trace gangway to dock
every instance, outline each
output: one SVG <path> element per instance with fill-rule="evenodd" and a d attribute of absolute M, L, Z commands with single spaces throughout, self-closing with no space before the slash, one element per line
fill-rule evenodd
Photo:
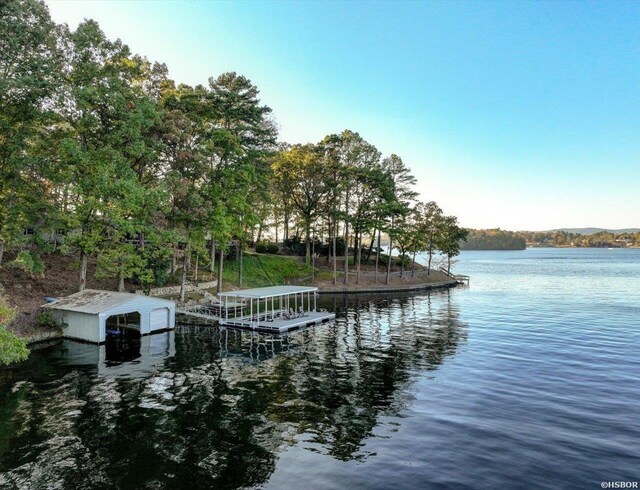
<path fill-rule="evenodd" d="M 186 316 L 203 320 L 216 321 L 220 321 L 221 317 L 227 315 L 231 312 L 231 317 L 241 315 L 246 304 L 242 302 L 234 302 L 226 301 L 225 303 L 191 304 L 179 305 L 176 309 L 176 314 L 180 314 Z"/>

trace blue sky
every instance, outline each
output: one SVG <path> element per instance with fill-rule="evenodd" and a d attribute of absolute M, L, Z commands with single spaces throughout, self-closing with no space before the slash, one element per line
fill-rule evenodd
<path fill-rule="evenodd" d="M 357 131 L 385 154 L 398 153 L 418 177 L 423 198 L 438 201 L 447 213 L 458 215 L 463 226 L 529 230 L 563 227 L 595 226 L 615 228 L 640 227 L 640 2 L 572 1 L 536 2 L 514 1 L 373 2 L 287 2 L 87 1 L 47 0 L 54 20 L 74 26 L 84 18 L 95 18 L 110 37 L 120 37 L 136 52 L 167 64 L 174 80 L 194 85 L 226 71 L 236 71 L 250 78 L 260 89 L 263 102 L 273 108 L 282 139 L 291 142 L 318 142 L 324 135 L 348 128 Z"/>

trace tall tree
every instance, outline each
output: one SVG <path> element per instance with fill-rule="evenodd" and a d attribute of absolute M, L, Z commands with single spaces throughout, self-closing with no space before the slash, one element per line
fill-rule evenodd
<path fill-rule="evenodd" d="M 457 217 L 453 216 L 444 216 L 440 223 L 440 232 L 437 240 L 438 248 L 447 259 L 447 272 L 450 273 L 451 269 L 452 259 L 460 254 L 460 244 L 462 240 L 465 240 L 468 234 L 468 230 L 459 226 L 458 223 Z"/>
<path fill-rule="evenodd" d="M 385 283 L 388 284 L 390 275 L 392 260 L 392 254 L 394 247 L 394 237 L 404 234 L 402 224 L 405 218 L 410 212 L 410 204 L 416 198 L 417 193 L 412 189 L 416 182 L 415 178 L 399 156 L 393 154 L 382 161 L 383 170 L 388 176 L 390 188 L 387 194 L 386 203 L 386 211 L 387 221 L 385 224 L 385 230 L 389 237 L 389 253 Z"/>
<path fill-rule="evenodd" d="M 45 137 L 46 129 L 57 117 L 52 109 L 56 104 L 55 98 L 60 91 L 63 58 L 58 41 L 64 34 L 64 29 L 52 22 L 47 8 L 42 1 L 31 0 L 6 0 L 0 3 L 0 266 L 2 262 L 5 248 L 21 238 L 23 227 L 35 226 L 49 204 L 47 200 L 51 188 L 48 184 L 53 168 L 40 152 L 39 142 Z"/>
<path fill-rule="evenodd" d="M 325 174 L 324 178 L 328 191 L 325 201 L 325 210 L 328 220 L 329 239 L 330 243 L 328 257 L 331 256 L 333 269 L 333 284 L 337 284 L 337 248 L 338 230 L 340 215 L 340 206 L 341 196 L 346 184 L 344 177 L 345 173 L 340 157 L 341 137 L 335 134 L 332 134 L 325 137 L 318 145 L 318 150 L 323 156 L 325 167 Z"/>
<path fill-rule="evenodd" d="M 149 125 L 153 126 L 157 121 L 154 104 L 135 86 L 140 76 L 140 64 L 133 59 L 127 47 L 119 41 L 109 41 L 94 21 L 84 21 L 70 36 L 68 67 L 67 91 L 63 113 L 66 126 L 61 131 L 60 158 L 65 170 L 64 176 L 69 184 L 69 227 L 72 231 L 67 242 L 79 250 L 80 264 L 79 289 L 84 289 L 86 282 L 87 261 L 89 256 L 105 249 L 105 241 L 114 238 L 112 255 L 122 243 L 123 232 L 114 232 L 117 228 L 127 229 L 135 218 L 135 209 L 146 207 L 139 202 L 149 197 L 144 187 L 143 171 L 136 171 L 136 164 L 153 158 L 153 151 L 147 149 Z M 121 247 L 123 263 L 129 263 L 127 247 Z"/>
<path fill-rule="evenodd" d="M 322 207 L 323 201 L 329 192 L 323 178 L 324 170 L 324 161 L 321 154 L 315 146 L 309 144 L 294 146 L 289 150 L 280 154 L 275 160 L 273 166 L 274 173 L 279 181 L 288 183 L 290 195 L 295 207 L 303 221 L 305 231 L 306 249 L 306 263 L 309 267 L 311 260 L 312 225 Z"/>
<path fill-rule="evenodd" d="M 430 274 L 433 254 L 436 252 L 438 234 L 441 229 L 441 222 L 443 218 L 443 211 L 433 200 L 425 204 L 420 202 L 416 207 L 418 225 L 424 244 L 424 250 L 428 255 L 427 273 Z"/>

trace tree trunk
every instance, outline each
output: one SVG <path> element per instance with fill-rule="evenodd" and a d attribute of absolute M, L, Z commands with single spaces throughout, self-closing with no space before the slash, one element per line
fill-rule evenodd
<path fill-rule="evenodd" d="M 306 223 L 306 243 L 305 260 L 305 264 L 307 267 L 311 265 L 311 228 L 310 223 Z"/>
<path fill-rule="evenodd" d="M 405 268 L 404 263 L 405 254 L 404 249 L 403 249 L 400 256 L 401 268 L 400 277 L 403 277 L 404 272 Z"/>
<path fill-rule="evenodd" d="M 415 266 L 416 252 L 415 247 L 413 251 L 412 268 L 411 273 L 411 277 L 414 277 L 415 271 Z"/>
<path fill-rule="evenodd" d="M 356 253 L 357 260 L 356 277 L 356 284 L 359 284 L 361 267 L 361 261 L 362 249 L 361 245 L 362 237 L 362 232 L 359 232 L 356 236 L 356 247 L 357 245 Z"/>
<path fill-rule="evenodd" d="M 366 261 L 367 263 L 369 262 L 373 247 L 375 243 L 376 230 L 374 228 L 374 231 L 372 235 L 371 236 L 371 240 L 367 253 Z"/>
<path fill-rule="evenodd" d="M 186 288 L 187 272 L 187 266 L 189 261 L 190 253 L 190 248 L 188 243 L 184 252 L 183 259 L 183 263 L 181 279 L 180 297 L 180 301 L 183 302 L 185 301 Z"/>
<path fill-rule="evenodd" d="M 196 251 L 195 265 L 194 274 L 194 280 L 197 281 L 198 279 L 198 275 L 199 259 L 199 255 Z"/>
<path fill-rule="evenodd" d="M 284 241 L 287 241 L 289 238 L 289 214 L 285 207 L 284 216 L 284 224 L 283 222 L 284 231 L 283 229 L 284 235 Z"/>
<path fill-rule="evenodd" d="M 87 272 L 88 256 L 85 251 L 81 251 L 80 255 L 80 259 L 81 265 L 80 264 L 79 287 L 79 291 L 83 291 L 86 286 L 86 276 Z"/>
<path fill-rule="evenodd" d="M 175 244 L 173 246 L 172 260 L 171 265 L 171 272 L 172 276 L 176 272 L 177 268 L 177 248 Z"/>
<path fill-rule="evenodd" d="M 380 229 L 378 229 L 377 234 L 377 250 L 376 254 L 375 271 L 375 283 L 377 284 L 378 275 L 379 261 L 380 253 L 381 237 L 381 233 Z"/>
<path fill-rule="evenodd" d="M 215 271 L 215 257 L 216 249 L 215 242 L 212 238 L 211 242 L 210 253 L 210 272 L 212 275 Z"/>
<path fill-rule="evenodd" d="M 391 235 L 389 235 L 388 261 L 386 277 L 385 284 L 389 285 L 389 278 L 391 269 L 391 265 L 392 257 L 391 257 L 393 246 L 393 241 Z M 391 229 L 393 229 L 393 225 L 394 221 L 392 216 L 391 225 Z"/>
<path fill-rule="evenodd" d="M 238 254 L 239 263 L 238 274 L 238 287 L 242 288 L 243 278 L 243 255 L 242 244 L 243 243 L 239 242 L 238 247 L 239 247 Z"/>
<path fill-rule="evenodd" d="M 223 249 L 220 249 L 219 252 L 218 268 L 217 285 L 217 293 L 221 293 L 222 292 L 223 270 L 223 265 L 224 253 Z"/>
<path fill-rule="evenodd" d="M 451 256 L 449 256 L 447 257 L 448 261 L 447 272 L 449 275 L 451 272 L 450 273 L 451 265 Z"/>
<path fill-rule="evenodd" d="M 262 222 L 261 222 L 258 227 L 258 231 L 257 236 L 255 242 L 255 243 L 259 243 L 261 239 L 263 229 Z"/>
<path fill-rule="evenodd" d="M 345 252 L 344 257 L 345 255 L 344 268 L 344 284 L 347 285 L 348 283 L 348 270 L 349 248 L 349 235 L 348 231 L 349 229 L 348 222 L 349 200 L 349 192 L 348 187 L 345 198 L 345 209 L 346 213 L 345 218 Z"/>
<path fill-rule="evenodd" d="M 312 256 L 311 266 L 312 268 L 312 282 L 316 281 L 315 280 L 315 231 L 312 237 L 311 248 L 313 249 L 311 250 Z"/>
<path fill-rule="evenodd" d="M 337 221 L 334 217 L 333 228 L 333 241 L 332 245 L 333 249 L 333 285 L 337 284 L 337 242 L 336 244 L 337 238 Z"/>
<path fill-rule="evenodd" d="M 122 270 L 120 270 L 118 274 L 118 291 L 121 292 L 125 292 L 125 285 L 124 278 L 124 274 Z"/>
<path fill-rule="evenodd" d="M 0 240 L 0 266 L 2 265 L 4 250 L 5 247 L 4 242 L 3 240 Z"/>
<path fill-rule="evenodd" d="M 428 252 L 428 275 L 430 275 L 432 259 L 433 249 L 433 235 L 430 235 L 430 240 Z"/>

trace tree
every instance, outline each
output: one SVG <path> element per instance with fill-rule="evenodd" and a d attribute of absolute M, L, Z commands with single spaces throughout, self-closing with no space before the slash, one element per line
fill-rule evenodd
<path fill-rule="evenodd" d="M 38 144 L 45 136 L 46 126 L 56 118 L 52 110 L 54 99 L 60 91 L 63 58 L 57 40 L 63 35 L 63 29 L 51 21 L 47 7 L 41 2 L 34 0 L 7 0 L 0 3 L 0 264 L 1 266 L 6 245 L 10 246 L 21 238 L 23 228 L 36 225 L 36 218 L 44 218 L 44 214 L 50 201 L 48 179 L 54 169 L 39 151 L 43 147 Z"/>
<path fill-rule="evenodd" d="M 333 284 L 337 284 L 337 250 L 338 230 L 340 215 L 340 206 L 341 196 L 346 183 L 343 177 L 345 173 L 340 157 L 341 137 L 335 134 L 332 134 L 325 137 L 318 145 L 319 151 L 324 155 L 325 173 L 325 184 L 328 189 L 327 197 L 325 201 L 325 211 L 327 215 L 330 245 L 328 256 L 332 256 L 333 272 Z"/>
<path fill-rule="evenodd" d="M 321 209 L 322 202 L 329 192 L 323 178 L 324 170 L 324 162 L 320 153 L 314 145 L 296 145 L 289 150 L 281 153 L 274 161 L 273 168 L 275 179 L 283 184 L 287 183 L 292 201 L 304 224 L 306 243 L 306 249 L 305 260 L 308 267 L 311 263 L 311 253 L 312 225 Z"/>
<path fill-rule="evenodd" d="M 344 195 L 343 199 L 344 209 L 341 214 L 344 224 L 345 249 L 344 270 L 344 284 L 348 284 L 349 278 L 349 224 L 360 219 L 357 215 L 359 207 L 356 207 L 356 214 L 353 213 L 352 202 L 354 191 L 356 195 L 361 188 L 356 188 L 353 180 L 358 174 L 361 178 L 366 169 L 371 169 L 379 162 L 380 152 L 372 145 L 363 139 L 359 134 L 349 130 L 344 130 L 339 137 L 339 156 L 341 164 L 340 176 L 344 183 Z M 358 242 L 360 230 L 356 230 L 355 245 L 359 246 Z"/>
<path fill-rule="evenodd" d="M 143 265 L 139 260 L 133 260 L 129 248 L 123 241 L 132 231 L 144 238 L 144 227 L 152 225 L 148 221 L 149 215 L 154 215 L 163 197 L 144 185 L 150 182 L 146 162 L 156 159 L 158 142 L 154 131 L 161 119 L 153 101 L 143 90 L 146 63 L 133 58 L 127 47 L 120 42 L 108 40 L 94 21 L 84 21 L 70 36 L 67 85 L 68 90 L 62 112 L 65 124 L 61 126 L 60 160 L 64 170 L 63 179 L 69 183 L 67 189 L 69 200 L 68 226 L 71 231 L 68 244 L 78 249 L 80 254 L 79 290 L 85 288 L 88 257 L 93 254 L 106 253 L 119 264 L 120 286 L 124 275 L 129 277 Z M 127 271 L 129 263 L 133 271 Z"/>
<path fill-rule="evenodd" d="M 451 267 L 451 259 L 460 254 L 460 245 L 461 241 L 467 239 L 468 231 L 458 225 L 457 217 L 453 216 L 444 216 L 440 223 L 440 232 L 437 241 L 437 247 L 447 259 L 447 272 L 450 273 Z"/>
<path fill-rule="evenodd" d="M 356 249 L 356 283 L 359 283 L 361 266 L 362 252 L 362 242 L 363 234 L 368 233 L 375 227 L 377 222 L 378 208 L 376 203 L 383 199 L 382 194 L 386 177 L 379 163 L 372 160 L 371 165 L 356 168 L 353 173 L 353 210 L 350 219 L 355 237 Z"/>
<path fill-rule="evenodd" d="M 387 217 L 383 226 L 389 237 L 389 259 L 387 265 L 387 271 L 385 283 L 388 284 L 390 276 L 394 236 L 399 238 L 403 233 L 402 224 L 405 218 L 410 212 L 410 204 L 418 194 L 412 189 L 416 182 L 415 178 L 399 156 L 393 154 L 383 160 L 382 165 L 383 171 L 387 174 L 389 181 L 389 187 L 385 196 L 384 213 Z"/>
<path fill-rule="evenodd" d="M 428 255 L 427 275 L 430 275 L 433 254 L 436 250 L 438 234 L 441 228 L 441 224 L 443 217 L 443 211 L 433 200 L 425 204 L 420 202 L 416 207 L 417 217 L 419 232 L 422 237 L 424 248 Z"/>
<path fill-rule="evenodd" d="M 268 183 L 270 168 L 269 159 L 275 147 L 277 133 L 275 125 L 269 118 L 271 111 L 269 107 L 260 103 L 258 88 L 245 77 L 231 71 L 209 80 L 209 90 L 205 98 L 206 111 L 207 139 L 208 143 L 206 152 L 209 163 L 207 190 L 209 214 L 208 225 L 211 236 L 223 244 L 233 237 L 237 237 L 239 244 L 239 283 L 242 283 L 242 266 L 243 248 L 249 233 L 264 216 L 262 209 L 270 190 Z M 219 276 L 222 274 L 222 251 L 219 263 Z M 219 290 L 222 285 L 219 278 Z"/>

